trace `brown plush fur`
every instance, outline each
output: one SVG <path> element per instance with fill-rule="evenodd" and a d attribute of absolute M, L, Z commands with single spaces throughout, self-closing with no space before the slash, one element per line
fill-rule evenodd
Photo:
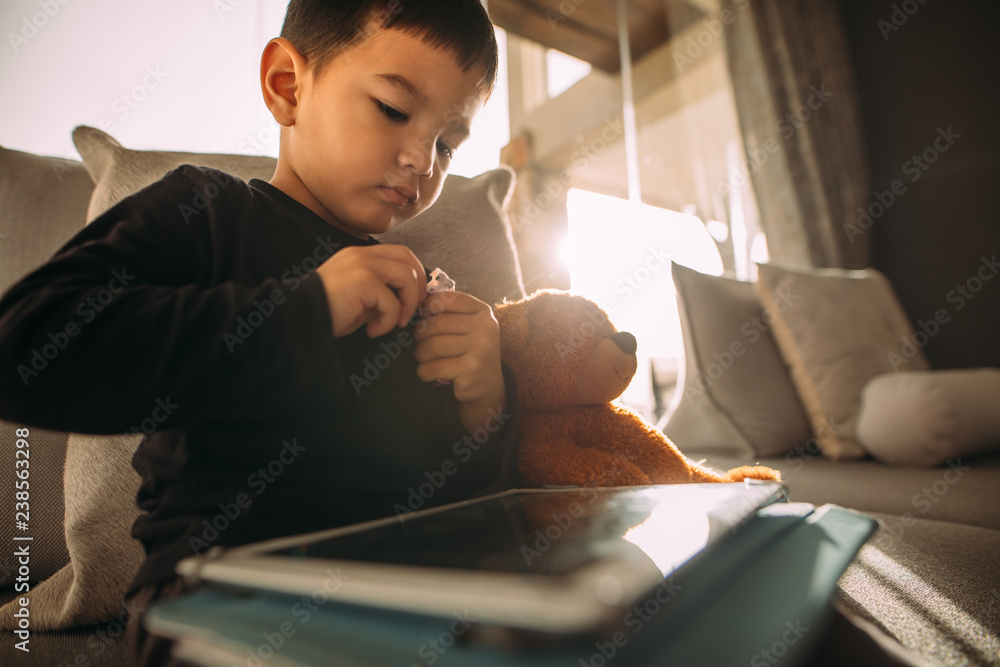
<path fill-rule="evenodd" d="M 496 306 L 495 313 L 500 325 L 501 356 L 517 378 L 520 416 L 519 470 L 524 486 L 562 485 L 601 486 L 704 482 L 731 482 L 751 478 L 780 481 L 780 472 L 761 466 L 745 466 L 720 473 L 687 460 L 672 442 L 634 411 L 610 403 L 626 389 L 636 370 L 635 339 L 628 333 L 618 333 L 604 311 L 593 302 L 581 296 L 555 290 L 541 290 L 524 299 Z"/>

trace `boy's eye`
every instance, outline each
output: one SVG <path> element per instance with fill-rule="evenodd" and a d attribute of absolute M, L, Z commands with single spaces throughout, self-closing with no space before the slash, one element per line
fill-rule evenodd
<path fill-rule="evenodd" d="M 439 141 L 437 144 L 437 149 L 440 154 L 445 157 L 449 159 L 453 158 L 455 150 L 444 143 Z"/>
<path fill-rule="evenodd" d="M 376 104 L 378 108 L 385 116 L 394 121 L 401 122 L 408 120 L 408 116 L 404 113 L 380 101 L 376 100 Z"/>

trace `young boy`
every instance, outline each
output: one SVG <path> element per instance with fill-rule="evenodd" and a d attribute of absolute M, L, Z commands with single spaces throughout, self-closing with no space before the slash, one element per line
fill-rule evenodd
<path fill-rule="evenodd" d="M 498 326 L 489 306 L 464 293 L 441 293 L 425 299 L 426 269 L 404 246 L 379 245 L 370 237 L 424 211 L 439 195 L 452 154 L 468 136 L 470 123 L 492 89 L 498 62 L 492 25 L 478 0 L 291 0 L 281 34 L 262 52 L 261 83 L 265 103 L 282 128 L 279 158 L 272 180 L 243 182 L 215 170 L 185 165 L 112 208 L 82 231 L 43 266 L 10 290 L 0 302 L 0 416 L 12 421 L 73 432 L 126 433 L 157 410 L 158 430 L 144 438 L 132 460 L 143 481 L 137 499 L 143 511 L 131 530 L 148 554 L 128 592 L 138 609 L 184 590 L 173 569 L 177 561 L 217 545 L 229 546 L 393 515 L 434 471 L 449 470 L 425 506 L 451 502 L 496 488 L 512 440 L 513 380 L 500 361 Z M 80 331 L 42 373 L 24 376 L 16 370 L 51 331 L 63 331 L 71 321 Z M 159 664 L 169 659 L 166 642 L 146 636 L 139 622 L 128 630 L 138 664 Z M 350 377 L 364 376 L 365 362 L 392 350 L 394 359 L 371 384 L 351 384 Z M 212 528 L 213 519 L 233 506 L 240 512 L 223 531 Z M 312 274 L 300 268 L 310 258 L 322 262 Z M 202 210 L 191 206 L 197 197 L 209 200 Z M 484 444 L 469 436 L 494 433 Z M 114 298 L 93 300 L 102 289 Z"/>

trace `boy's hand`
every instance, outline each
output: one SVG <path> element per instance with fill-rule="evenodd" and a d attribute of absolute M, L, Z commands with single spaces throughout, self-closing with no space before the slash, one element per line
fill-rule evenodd
<path fill-rule="evenodd" d="M 415 349 L 418 376 L 426 382 L 439 379 L 452 381 L 454 394 L 459 403 L 459 417 L 468 432 L 484 427 L 491 410 L 502 410 L 505 406 L 506 393 L 500 360 L 500 343 L 498 323 L 490 307 L 485 303 L 468 294 L 450 291 L 431 295 L 423 304 L 428 316 L 417 324 L 414 331 Z"/>
<path fill-rule="evenodd" d="M 423 266 L 413 253 L 403 245 L 348 246 L 334 254 L 316 270 L 325 288 L 335 337 L 348 335 L 364 325 L 369 336 L 376 337 L 388 333 L 395 327 L 403 327 L 408 323 L 424 297 L 426 284 L 426 277 Z"/>

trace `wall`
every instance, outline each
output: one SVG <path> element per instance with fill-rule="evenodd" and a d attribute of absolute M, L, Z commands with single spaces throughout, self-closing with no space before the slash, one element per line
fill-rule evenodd
<path fill-rule="evenodd" d="M 9 148 L 79 159 L 70 137 L 73 126 L 84 124 L 100 127 L 129 147 L 268 154 L 276 154 L 276 127 L 261 99 L 258 77 L 260 54 L 268 39 L 279 31 L 285 3 L 265 0 L 175 0 L 169 3 L 146 0 L 4 0 L 0 5 L 0 86 L 5 92 L 0 142 Z"/>
<path fill-rule="evenodd" d="M 82 124 L 102 128 L 129 148 L 270 155 L 278 155 L 278 127 L 263 103 L 259 82 L 260 55 L 267 41 L 279 33 L 288 0 L 1 0 L 0 5 L 0 86 L 5 98 L 0 114 L 0 146 L 31 152 L 80 159 L 71 140 L 72 128 Z M 451 172 L 471 176 L 498 165 L 500 148 L 508 141 L 505 61 L 501 63 L 501 79 L 490 103 L 476 118 L 470 140 L 458 150 Z M 497 35 L 503 52 L 504 34 Z"/>
<path fill-rule="evenodd" d="M 934 368 L 1000 366 L 1000 269 L 994 259 L 1000 259 L 1000 135 L 997 68 L 1000 64 L 1000 42 L 994 38 L 1000 19 L 1000 4 L 992 0 L 840 0 L 855 60 L 875 193 L 869 202 L 874 265 L 888 275 L 918 332 L 916 343 L 926 343 L 925 350 Z"/>

